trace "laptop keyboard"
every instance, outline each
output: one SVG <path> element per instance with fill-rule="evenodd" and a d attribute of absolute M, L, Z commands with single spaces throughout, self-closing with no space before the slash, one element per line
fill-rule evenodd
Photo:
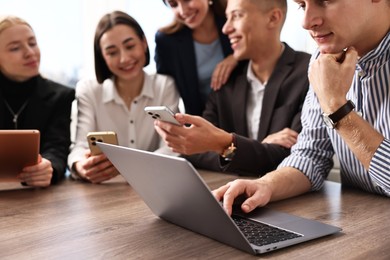
<path fill-rule="evenodd" d="M 246 237 L 250 243 L 258 246 L 262 246 L 287 240 L 299 237 L 302 237 L 302 235 L 289 231 L 275 227 L 270 225 L 244 218 L 234 215 L 233 214 L 232 218 L 236 224 Z"/>

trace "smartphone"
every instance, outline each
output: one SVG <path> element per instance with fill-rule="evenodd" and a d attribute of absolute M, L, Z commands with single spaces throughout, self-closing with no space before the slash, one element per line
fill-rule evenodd
<path fill-rule="evenodd" d="M 97 142 L 101 142 L 116 145 L 118 145 L 118 142 L 116 133 L 112 131 L 103 131 L 101 132 L 89 132 L 87 135 L 88 144 L 91 152 L 91 155 L 97 155 L 103 153 L 100 149 L 96 144 Z"/>
<path fill-rule="evenodd" d="M 148 106 L 144 108 L 144 111 L 154 119 L 163 121 L 178 125 L 182 125 L 175 119 L 174 115 L 175 115 L 173 111 L 172 110 L 165 106 Z"/>

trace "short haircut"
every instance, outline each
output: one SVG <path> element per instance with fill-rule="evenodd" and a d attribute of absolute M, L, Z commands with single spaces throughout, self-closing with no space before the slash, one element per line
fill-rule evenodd
<path fill-rule="evenodd" d="M 120 24 L 129 26 L 133 29 L 141 40 L 147 39 L 141 27 L 137 21 L 132 17 L 124 12 L 118 11 L 114 11 L 103 16 L 100 20 L 97 26 L 94 39 L 94 48 L 95 70 L 96 78 L 99 83 L 103 83 L 105 79 L 111 78 L 113 74 L 109 69 L 103 57 L 102 51 L 100 45 L 100 40 L 104 33 L 111 29 L 115 26 Z M 146 61 L 144 67 L 148 65 L 150 61 L 150 54 L 148 46 L 145 55 Z"/>
<path fill-rule="evenodd" d="M 282 11 L 284 16 L 282 24 L 283 25 L 285 21 L 287 13 L 287 0 L 250 0 L 253 4 L 257 5 L 261 10 L 266 12 L 276 7 L 280 8 Z"/>

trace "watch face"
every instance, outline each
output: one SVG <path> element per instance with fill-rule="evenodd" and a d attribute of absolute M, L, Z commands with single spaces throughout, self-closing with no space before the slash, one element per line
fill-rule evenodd
<path fill-rule="evenodd" d="M 235 154 L 236 149 L 237 149 L 234 145 L 234 143 L 232 143 L 229 147 L 224 150 L 222 155 L 221 155 L 225 160 L 226 161 L 231 161 Z"/>
<path fill-rule="evenodd" d="M 326 126 L 333 129 L 335 126 L 334 122 L 330 119 L 328 115 L 324 114 L 322 115 L 323 119 L 323 120 Z"/>

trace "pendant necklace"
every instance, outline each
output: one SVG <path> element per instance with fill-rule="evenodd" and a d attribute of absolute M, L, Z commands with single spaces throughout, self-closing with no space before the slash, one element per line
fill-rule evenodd
<path fill-rule="evenodd" d="M 20 108 L 18 112 L 16 114 L 13 110 L 7 101 L 4 98 L 4 102 L 7 108 L 13 117 L 14 128 L 17 129 L 18 127 L 18 118 L 25 108 L 27 106 L 29 99 L 26 100 Z"/>

